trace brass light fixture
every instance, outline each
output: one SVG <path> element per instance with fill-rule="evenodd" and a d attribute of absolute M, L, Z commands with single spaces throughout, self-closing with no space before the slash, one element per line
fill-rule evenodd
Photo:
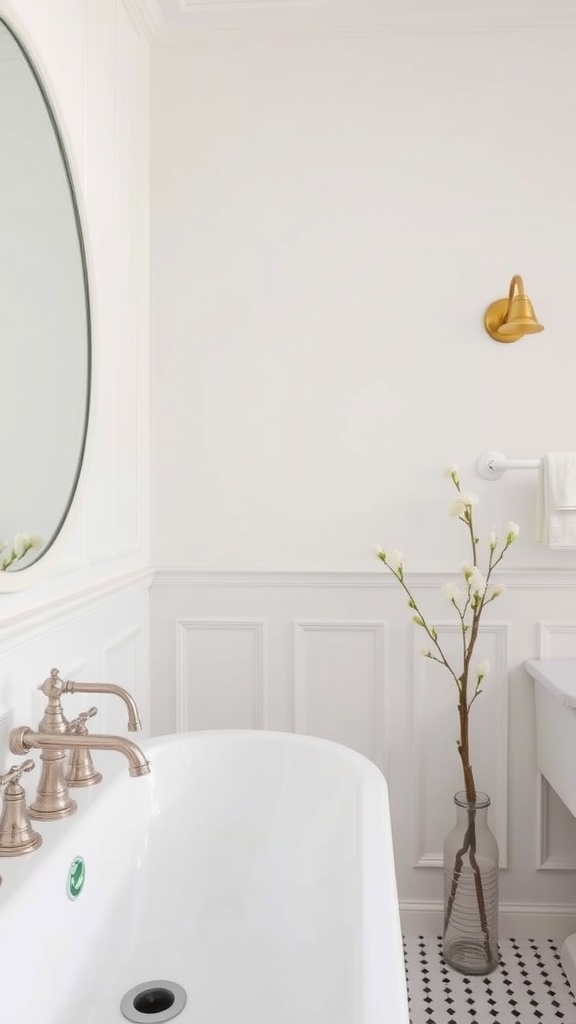
<path fill-rule="evenodd" d="M 525 335 L 541 332 L 544 328 L 538 321 L 535 315 L 533 307 L 525 293 L 522 278 L 518 275 L 514 275 L 511 281 L 508 299 L 500 299 L 493 302 L 486 311 L 484 319 L 484 324 L 487 331 L 494 340 L 504 343 L 510 343 L 518 340 Z"/>

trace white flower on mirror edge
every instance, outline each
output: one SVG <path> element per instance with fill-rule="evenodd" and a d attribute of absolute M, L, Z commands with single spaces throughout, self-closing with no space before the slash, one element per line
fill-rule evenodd
<path fill-rule="evenodd" d="M 0 571 L 5 571 L 31 551 L 42 547 L 44 543 L 43 539 L 39 535 L 18 533 L 14 537 L 10 545 L 5 541 L 0 542 Z"/>
<path fill-rule="evenodd" d="M 29 534 L 19 533 L 14 536 L 12 543 L 12 547 L 18 557 L 22 557 L 23 554 L 42 545 L 42 538 L 35 534 Z"/>

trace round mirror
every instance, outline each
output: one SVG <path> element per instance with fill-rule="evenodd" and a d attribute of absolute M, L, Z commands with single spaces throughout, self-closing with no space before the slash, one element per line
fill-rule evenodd
<path fill-rule="evenodd" d="M 69 164 L 52 108 L 30 56 L 9 26 L 0 18 L 0 326 L 2 397 L 0 403 L 0 462 L 3 480 L 0 489 L 0 589 L 14 589 L 14 580 L 6 580 L 39 561 L 53 544 L 68 515 L 77 486 L 85 446 L 90 396 L 91 352 L 89 299 L 86 256 Z"/>

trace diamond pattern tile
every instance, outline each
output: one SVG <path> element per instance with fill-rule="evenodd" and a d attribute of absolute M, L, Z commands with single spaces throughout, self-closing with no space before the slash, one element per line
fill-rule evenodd
<path fill-rule="evenodd" d="M 548 1024 L 576 1024 L 576 1001 L 562 969 L 558 944 L 552 940 L 529 940 L 503 939 L 500 943 L 500 965 L 494 972 L 484 977 L 467 977 L 447 967 L 442 958 L 442 938 L 404 937 L 404 949 L 411 1024 Z"/>

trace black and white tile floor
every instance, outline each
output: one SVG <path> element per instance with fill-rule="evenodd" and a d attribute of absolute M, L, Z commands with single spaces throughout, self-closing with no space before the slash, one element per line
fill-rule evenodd
<path fill-rule="evenodd" d="M 441 939 L 414 937 L 405 937 L 404 946 L 411 1024 L 576 1024 L 576 1002 L 562 968 L 558 944 L 551 940 L 526 940 L 504 939 L 500 941 L 500 963 L 498 968 L 488 976 L 468 977 L 447 967 L 443 961 Z"/>

